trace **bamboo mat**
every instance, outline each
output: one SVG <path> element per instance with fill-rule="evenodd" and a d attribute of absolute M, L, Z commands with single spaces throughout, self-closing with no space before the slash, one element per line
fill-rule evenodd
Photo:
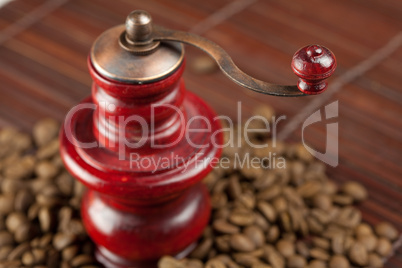
<path fill-rule="evenodd" d="M 301 141 L 301 123 L 309 114 L 333 101 L 339 101 L 339 143 L 340 163 L 338 167 L 329 169 L 329 176 L 340 182 L 351 179 L 362 182 L 369 189 L 370 199 L 361 205 L 364 219 L 373 224 L 386 219 L 402 230 L 402 45 L 402 0 L 339 0 L 335 1 L 303 0 L 282 1 L 278 0 L 207 0 L 201 1 L 149 0 L 145 1 L 135 0 L 16 0 L 0 9 L 0 126 L 12 125 L 28 131 L 36 120 L 49 116 L 62 120 L 68 109 L 89 94 L 91 81 L 86 66 L 86 57 L 92 43 L 99 34 L 110 27 L 122 23 L 131 9 L 143 9 L 149 11 L 157 24 L 176 29 L 196 32 L 216 42 L 228 51 L 240 68 L 259 79 L 284 84 L 295 83 L 296 79 L 290 68 L 291 57 L 298 48 L 307 44 L 316 43 L 329 47 L 337 55 L 338 69 L 330 81 L 331 87 L 324 95 L 293 99 L 272 97 L 251 93 L 235 85 L 219 72 L 208 75 L 199 75 L 187 70 L 184 75 L 188 89 L 202 97 L 220 114 L 235 118 L 237 101 L 242 101 L 242 113 L 244 118 L 250 115 L 253 107 L 263 103 L 272 105 L 280 115 L 286 115 L 287 119 L 279 125 L 281 136 L 291 141 Z M 309 127 L 305 135 L 308 144 L 324 152 L 326 136 L 324 121 Z M 394 255 L 387 263 L 386 267 L 402 267 L 402 248 L 398 246 Z M 189 62 L 201 53 L 189 47 L 186 55 Z"/>

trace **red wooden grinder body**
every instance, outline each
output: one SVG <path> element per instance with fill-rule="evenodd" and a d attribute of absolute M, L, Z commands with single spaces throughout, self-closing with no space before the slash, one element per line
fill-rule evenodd
<path fill-rule="evenodd" d="M 158 50 L 150 55 L 125 55 L 126 51 L 118 51 L 119 55 L 102 62 L 104 56 L 99 49 L 119 49 L 117 39 L 103 48 L 102 42 L 108 42 L 109 35 L 96 41 L 88 61 L 89 70 L 93 80 L 92 95 L 75 107 L 68 113 L 60 134 L 61 154 L 66 167 L 73 176 L 89 188 L 83 199 L 81 209 L 82 219 L 89 235 L 97 246 L 97 259 L 107 267 L 154 267 L 158 259 L 164 255 L 186 254 L 192 248 L 208 222 L 210 214 L 210 202 L 206 187 L 199 182 L 213 169 L 211 161 L 220 157 L 222 138 L 219 122 L 211 108 L 202 100 L 194 94 L 187 91 L 181 77 L 184 69 L 183 49 L 170 44 L 162 44 Z M 168 55 L 172 65 L 151 66 L 151 71 L 146 70 L 156 58 L 173 49 L 177 55 Z M 118 57 L 132 57 L 135 66 L 120 66 L 121 70 L 109 64 L 126 60 Z M 120 77 L 128 74 L 134 76 L 141 72 L 153 78 L 143 82 L 140 77 L 134 77 L 136 81 L 126 81 Z M 150 72 L 159 67 L 166 70 L 157 69 L 162 75 L 156 78 Z M 112 30 L 114 34 L 124 28 L 120 26 Z M 110 70 L 118 70 L 109 76 Z M 177 59 L 176 63 L 172 60 L 173 56 Z"/>

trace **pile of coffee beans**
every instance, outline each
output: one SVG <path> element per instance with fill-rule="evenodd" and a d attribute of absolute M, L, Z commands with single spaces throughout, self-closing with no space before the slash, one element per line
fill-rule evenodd
<path fill-rule="evenodd" d="M 334 268 L 367 267 L 376 268 L 383 267 L 384 258 L 390 255 L 392 250 L 392 242 L 398 238 L 398 232 L 391 224 L 383 222 L 374 227 L 362 221 L 361 211 L 353 205 L 368 198 L 367 190 L 358 182 L 349 181 L 339 186 L 327 177 L 324 164 L 318 161 L 300 144 L 287 144 L 272 141 L 272 137 L 257 134 L 251 137 L 252 144 L 270 144 L 265 148 L 254 148 L 241 135 L 241 146 L 226 147 L 223 152 L 223 158 L 229 159 L 231 164 L 229 168 L 217 168 L 203 180 L 210 190 L 212 206 L 212 218 L 210 224 L 204 231 L 198 245 L 186 259 L 177 260 L 169 256 L 164 257 L 159 261 L 158 268 L 238 268 L 242 267 L 261 268 Z M 238 164 L 246 158 L 251 159 L 258 159 L 271 162 L 271 168 L 261 168 Z M 268 107 L 257 108 L 256 114 L 263 116 L 270 121 L 274 111 Z M 252 120 L 249 128 L 260 129 L 264 128 L 264 121 Z M 274 158 L 285 160 L 286 166 L 273 167 Z M 238 134 L 225 136 L 225 143 Z"/>
<path fill-rule="evenodd" d="M 0 131 L 0 268 L 29 267 L 41 268 L 46 267 L 62 268 L 81 267 L 92 268 L 97 266 L 93 256 L 94 246 L 87 236 L 80 218 L 79 207 L 84 187 L 70 176 L 64 168 L 59 153 L 58 131 L 60 126 L 56 120 L 46 119 L 37 123 L 34 127 L 32 136 L 20 132 L 12 128 L 5 128 Z"/>
<path fill-rule="evenodd" d="M 238 268 L 242 267 L 261 268 L 292 268 L 307 267 L 312 268 L 383 267 L 383 261 L 392 251 L 392 242 L 398 238 L 398 232 L 391 224 L 384 222 L 373 227 L 362 221 L 360 211 L 353 205 L 367 199 L 367 191 L 361 184 L 351 181 L 339 186 L 327 178 L 324 165 L 316 160 L 299 144 L 288 145 L 280 142 L 266 148 L 251 148 L 242 136 L 240 146 L 225 147 L 223 157 L 231 160 L 229 167 L 215 169 L 203 180 L 210 191 L 213 210 L 210 225 L 206 228 L 198 245 L 186 259 L 178 260 L 168 256 L 160 259 L 159 268 Z M 63 166 L 59 153 L 58 133 L 59 123 L 51 119 L 45 119 L 35 124 L 32 135 L 22 133 L 12 128 L 0 129 L 0 268 L 28 267 L 83 268 L 102 267 L 94 260 L 94 246 L 85 231 L 79 213 L 81 197 L 86 188 L 70 176 Z M 285 166 L 265 168 L 234 164 L 245 157 L 263 159 L 274 162 L 274 158 L 264 159 L 268 156 L 285 159 Z M 268 107 L 262 107 L 255 112 L 270 120 L 274 112 Z M 251 136 L 252 143 L 266 143 L 271 137 L 258 134 Z M 262 128 L 262 122 L 252 121 L 249 128 Z M 225 136 L 228 141 L 232 136 Z"/>

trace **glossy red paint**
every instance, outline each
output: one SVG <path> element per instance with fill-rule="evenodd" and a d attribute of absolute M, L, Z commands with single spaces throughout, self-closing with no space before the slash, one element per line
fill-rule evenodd
<path fill-rule="evenodd" d="M 210 203 L 207 189 L 199 182 L 212 170 L 211 159 L 220 157 L 221 149 L 212 143 L 214 139 L 219 144 L 223 143 L 220 124 L 211 108 L 197 96 L 187 91 L 181 77 L 184 67 L 184 63 L 176 72 L 160 81 L 148 84 L 126 84 L 104 78 L 94 68 L 88 59 L 90 73 L 94 81 L 92 88 L 92 96 L 80 103 L 87 108 L 78 109 L 72 116 L 68 116 L 60 134 L 61 154 L 66 167 L 73 176 L 89 188 L 83 199 L 81 212 L 84 224 L 90 236 L 98 247 L 97 258 L 107 267 L 153 267 L 160 256 L 167 254 L 171 255 L 184 254 L 193 246 L 208 222 L 210 214 Z M 191 128 L 206 129 L 210 123 L 210 131 L 201 133 L 187 132 L 188 136 L 182 134 Z M 167 160 L 168 166 L 160 167 L 156 161 L 162 158 Z M 139 148 L 132 148 L 133 143 L 144 137 Z M 137 163 L 146 158 L 150 164 L 145 167 Z M 205 146 L 198 149 L 189 144 L 188 137 L 193 143 Z M 163 148 L 153 148 L 157 145 L 166 145 L 174 142 L 176 144 Z M 206 120 L 190 120 L 202 115 Z M 145 131 L 141 123 L 145 124 L 149 129 Z M 215 136 L 211 137 L 213 132 L 220 132 Z M 184 113 L 181 118 L 178 111 Z M 135 162 L 131 156 L 135 155 Z"/>

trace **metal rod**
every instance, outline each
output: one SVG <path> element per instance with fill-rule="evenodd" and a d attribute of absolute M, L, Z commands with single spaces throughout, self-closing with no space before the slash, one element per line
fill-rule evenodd
<path fill-rule="evenodd" d="M 156 25 L 154 25 L 153 33 L 152 37 L 154 41 L 173 41 L 182 42 L 196 47 L 202 50 L 212 57 L 226 76 L 239 85 L 246 88 L 259 93 L 270 95 L 288 97 L 296 97 L 305 96 L 309 95 L 300 91 L 296 85 L 279 85 L 273 84 L 259 80 L 248 75 L 238 68 L 225 50 L 215 43 L 205 38 L 191 33 L 167 29 Z"/>

